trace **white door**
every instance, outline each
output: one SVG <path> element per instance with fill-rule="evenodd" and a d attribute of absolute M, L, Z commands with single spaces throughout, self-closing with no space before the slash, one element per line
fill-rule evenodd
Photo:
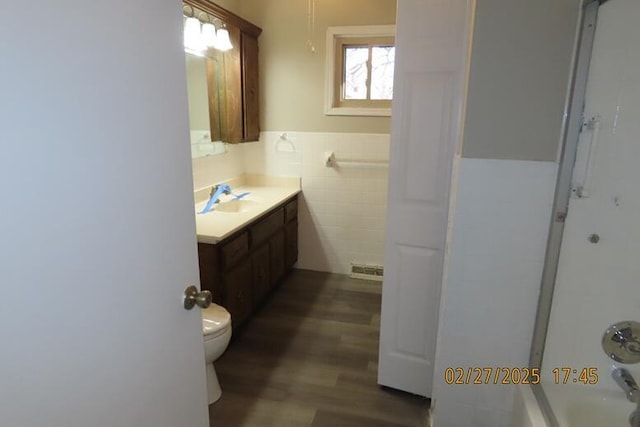
<path fill-rule="evenodd" d="M 573 187 L 586 186 L 585 197 L 570 199 L 563 235 L 549 327 L 546 341 L 542 372 L 551 377 L 552 367 L 566 365 L 569 360 L 572 365 L 597 367 L 599 375 L 598 387 L 620 390 L 609 374 L 611 361 L 602 350 L 599 339 L 610 324 L 628 320 L 640 321 L 640 264 L 637 257 L 640 252 L 640 168 L 638 164 L 640 156 L 640 30 L 638 23 L 640 4 L 637 0 L 612 0 L 601 5 L 599 9 L 588 80 L 585 94 L 584 123 L 580 137 L 573 177 Z M 640 365 L 626 365 L 637 380 L 640 376 Z M 592 235 L 597 235 L 600 240 L 593 240 Z"/>
<path fill-rule="evenodd" d="M 182 309 L 182 295 L 187 285 L 198 282 L 188 129 L 184 55 L 181 49 L 181 5 L 179 1 L 127 0 L 96 1 L 43 0 L 35 2 L 3 2 L 0 8 L 0 402 L 0 425 L 4 427 L 203 427 L 208 425 L 205 373 L 200 312 Z"/>
<path fill-rule="evenodd" d="M 424 396 L 431 396 L 436 336 L 447 224 L 449 186 L 453 156 L 460 136 L 460 120 L 465 88 L 466 37 L 471 17 L 471 2 L 466 0 L 398 0 L 396 56 L 391 143 L 385 259 L 385 274 L 383 290 L 378 383 Z"/>

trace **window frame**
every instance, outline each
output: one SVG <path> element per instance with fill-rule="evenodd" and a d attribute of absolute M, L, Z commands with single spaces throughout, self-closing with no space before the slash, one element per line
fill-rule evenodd
<path fill-rule="evenodd" d="M 343 46 L 348 46 L 352 44 L 373 45 L 395 45 L 395 25 L 378 25 L 370 26 L 328 27 L 326 43 L 326 61 L 325 84 L 326 88 L 325 103 L 325 115 L 359 116 L 391 116 L 391 101 L 381 100 L 352 100 L 342 101 L 343 65 Z"/>

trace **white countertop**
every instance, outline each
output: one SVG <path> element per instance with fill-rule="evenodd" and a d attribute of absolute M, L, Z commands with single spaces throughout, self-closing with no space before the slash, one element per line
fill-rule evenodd
<path fill-rule="evenodd" d="M 205 206 L 209 198 L 210 186 L 194 191 L 195 200 L 196 224 L 197 238 L 198 242 L 214 244 L 219 242 L 247 225 L 267 212 L 300 192 L 300 178 L 286 178 L 250 175 L 244 175 L 240 177 L 224 181 L 226 184 L 230 185 L 233 193 L 238 194 L 251 192 L 240 201 L 248 201 L 249 210 L 242 212 L 226 212 L 214 210 L 205 214 L 198 214 Z M 222 195 L 219 202 L 223 204 L 235 198 L 229 195 Z"/>

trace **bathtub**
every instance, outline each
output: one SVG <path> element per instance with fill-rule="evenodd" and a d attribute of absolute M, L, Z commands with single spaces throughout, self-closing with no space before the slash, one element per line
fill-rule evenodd
<path fill-rule="evenodd" d="M 629 427 L 628 417 L 635 409 L 635 405 L 626 400 L 624 393 L 618 390 L 610 390 L 578 385 L 568 385 L 544 384 L 543 388 L 547 399 L 550 403 L 559 427 Z M 522 385 L 518 387 L 514 403 L 512 427 L 554 427 L 545 418 L 531 387 Z"/>

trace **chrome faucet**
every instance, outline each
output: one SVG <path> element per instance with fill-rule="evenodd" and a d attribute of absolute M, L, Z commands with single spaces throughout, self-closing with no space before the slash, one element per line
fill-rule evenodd
<path fill-rule="evenodd" d="M 223 194 L 232 194 L 230 186 L 226 184 L 218 184 L 211 188 L 210 196 L 209 200 L 205 206 L 201 211 L 197 213 L 201 214 L 205 214 L 208 212 L 212 211 L 215 204 L 220 202 L 219 198 Z"/>
<path fill-rule="evenodd" d="M 217 184 L 219 185 L 212 186 L 210 193 L 210 197 L 212 197 L 217 194 L 215 193 L 222 194 L 227 194 L 225 195 L 231 194 L 231 190 L 230 187 L 226 184 Z M 216 198 L 216 203 L 219 202 L 218 198 L 217 200 Z M 217 192 L 220 191 L 219 193 Z"/>
<path fill-rule="evenodd" d="M 613 378 L 626 394 L 627 398 L 629 401 L 640 405 L 640 388 L 631 374 L 627 369 L 623 368 L 615 368 L 612 372 L 612 376 Z"/>
<path fill-rule="evenodd" d="M 640 427 L 640 389 L 637 383 L 629 371 L 624 368 L 615 368 L 612 372 L 612 376 L 615 381 L 622 389 L 625 393 L 628 400 L 631 402 L 636 404 L 636 409 L 631 414 L 629 418 L 630 427 Z"/>
<path fill-rule="evenodd" d="M 236 201 L 243 198 L 250 194 L 250 192 L 246 192 L 239 194 L 235 194 L 231 189 L 229 185 L 225 183 L 216 185 L 211 188 L 209 201 L 207 202 L 205 206 L 198 214 L 205 214 L 214 210 L 214 206 L 218 203 L 220 203 L 220 196 L 224 194 L 225 195 L 232 195 Z"/>

